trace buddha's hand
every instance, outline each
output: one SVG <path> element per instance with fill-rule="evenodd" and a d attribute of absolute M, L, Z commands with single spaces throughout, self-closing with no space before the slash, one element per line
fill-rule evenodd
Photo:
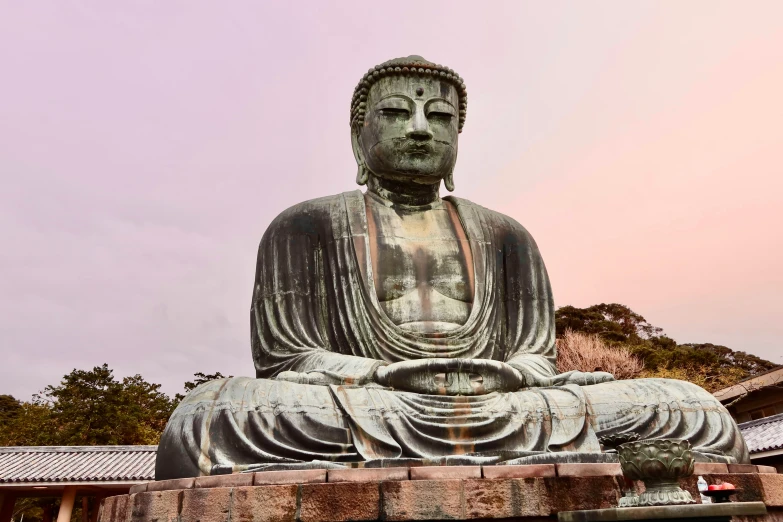
<path fill-rule="evenodd" d="M 359 377 L 347 377 L 328 371 L 322 370 L 320 371 L 303 372 L 287 371 L 279 373 L 275 378 L 279 380 L 302 384 L 323 386 L 334 385 L 363 385 L 371 382 L 371 376 Z"/>
<path fill-rule="evenodd" d="M 518 390 L 524 383 L 524 378 L 521 373 L 507 364 L 499 361 L 480 359 L 452 359 L 434 358 L 398 362 L 378 368 L 375 374 L 375 381 L 379 384 L 401 390 L 430 395 L 475 395 Z"/>
<path fill-rule="evenodd" d="M 607 372 L 592 372 L 570 371 L 551 377 L 551 386 L 559 386 L 569 384 L 575 384 L 581 386 L 592 385 L 615 380 L 615 377 L 611 374 Z"/>

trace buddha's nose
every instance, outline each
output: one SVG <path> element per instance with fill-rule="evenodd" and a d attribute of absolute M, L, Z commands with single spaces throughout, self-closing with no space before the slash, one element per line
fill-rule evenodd
<path fill-rule="evenodd" d="M 429 124 L 426 117 L 422 111 L 416 111 L 413 118 L 410 126 L 407 132 L 407 137 L 414 140 L 423 141 L 431 140 L 434 134 L 430 131 Z"/>

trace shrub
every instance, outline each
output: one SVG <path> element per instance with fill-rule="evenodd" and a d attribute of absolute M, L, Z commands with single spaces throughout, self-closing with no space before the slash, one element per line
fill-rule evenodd
<path fill-rule="evenodd" d="M 586 372 L 603 371 L 611 373 L 618 379 L 630 379 L 639 376 L 644 368 L 644 364 L 640 359 L 633 355 L 629 349 L 621 346 L 609 346 L 596 334 L 587 334 L 573 331 L 569 329 L 557 341 L 557 367 L 560 372 L 575 370 Z"/>

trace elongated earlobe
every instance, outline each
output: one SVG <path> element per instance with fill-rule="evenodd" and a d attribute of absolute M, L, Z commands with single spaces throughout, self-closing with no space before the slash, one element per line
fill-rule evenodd
<path fill-rule="evenodd" d="M 453 175 L 453 171 L 451 171 L 445 176 L 444 181 L 444 185 L 446 189 L 450 192 L 453 192 L 455 188 L 454 183 Z"/>
<path fill-rule="evenodd" d="M 367 168 L 363 164 L 359 164 L 358 167 L 356 179 L 356 183 L 359 185 L 364 185 L 367 183 L 369 176 L 369 172 Z"/>
<path fill-rule="evenodd" d="M 352 128 L 351 135 L 352 147 L 354 155 L 358 168 L 356 178 L 356 183 L 361 186 L 367 184 L 369 177 L 369 170 L 366 166 L 363 155 L 358 130 L 355 132 Z"/>

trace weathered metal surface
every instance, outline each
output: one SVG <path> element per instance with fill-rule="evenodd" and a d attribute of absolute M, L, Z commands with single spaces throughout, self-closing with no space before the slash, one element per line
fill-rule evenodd
<path fill-rule="evenodd" d="M 466 88 L 458 76 L 417 56 L 375 67 L 360 83 L 352 104 L 351 141 L 358 166 L 357 183 L 367 186 L 367 193 L 351 192 L 300 203 L 281 213 L 268 227 L 260 243 L 251 310 L 251 339 L 257 379 L 241 378 L 211 382 L 195 390 L 176 410 L 161 440 L 157 469 L 158 479 L 278 466 L 298 466 L 313 460 L 344 462 L 408 458 L 439 459 L 457 457 L 471 464 L 535 458 L 555 452 L 568 452 L 568 460 L 602 452 L 597 437 L 632 431 L 644 437 L 678 437 L 690 440 L 701 459 L 746 463 L 747 451 L 732 418 L 712 396 L 690 383 L 662 380 L 614 381 L 609 373 L 557 372 L 555 367 L 554 304 L 545 264 L 531 235 L 513 219 L 459 198 L 439 198 L 440 183 L 453 190 L 458 138 L 467 105 Z"/>
<path fill-rule="evenodd" d="M 691 476 L 694 470 L 694 458 L 689 441 L 680 439 L 654 439 L 629 442 L 622 444 L 618 447 L 619 459 L 624 476 L 631 480 L 643 480 L 646 490 L 640 494 L 637 501 L 638 506 L 652 506 L 696 503 L 690 493 L 680 487 L 679 480 L 684 477 Z"/>
<path fill-rule="evenodd" d="M 154 480 L 154 472 L 157 446 L 80 446 L 58 447 L 8 447 L 0 448 L 0 483 L 84 482 Z"/>

